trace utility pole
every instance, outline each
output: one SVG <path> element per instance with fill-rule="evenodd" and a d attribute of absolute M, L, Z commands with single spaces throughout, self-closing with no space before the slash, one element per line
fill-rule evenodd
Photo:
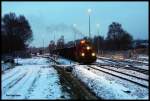
<path fill-rule="evenodd" d="M 54 32 L 54 52 L 55 50 L 54 55 L 54 67 L 56 64 L 56 56 L 57 52 L 55 55 L 56 50 L 55 39 L 55 30 Z"/>
<path fill-rule="evenodd" d="M 90 26 L 90 14 L 89 17 L 89 38 L 91 38 Z"/>
<path fill-rule="evenodd" d="M 90 25 L 90 16 L 92 11 L 89 7 L 88 11 L 89 19 L 89 40 L 91 38 Z"/>
<path fill-rule="evenodd" d="M 44 53 L 44 38 L 43 40 L 43 55 Z"/>
<path fill-rule="evenodd" d="M 97 42 L 98 53 L 99 55 L 99 41 L 100 43 L 99 37 L 98 38 L 98 44 Z M 99 29 L 100 25 L 98 24 L 96 25 L 97 27 L 98 36 L 99 36 Z"/>
<path fill-rule="evenodd" d="M 74 37 L 74 44 L 76 47 L 76 32 L 75 30 Z M 76 31 L 76 24 L 73 24 L 73 27 Z"/>

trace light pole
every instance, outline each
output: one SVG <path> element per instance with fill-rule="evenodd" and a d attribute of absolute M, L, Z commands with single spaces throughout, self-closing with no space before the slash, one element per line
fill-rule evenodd
<path fill-rule="evenodd" d="M 74 42 L 76 46 L 76 31 L 74 34 Z M 73 24 L 74 29 L 76 29 L 76 24 Z"/>
<path fill-rule="evenodd" d="M 55 38 L 55 31 L 53 32 L 54 34 L 54 51 L 56 51 Z M 55 60 L 56 62 L 56 54 L 58 54 L 54 52 L 54 61 L 55 59 L 54 63 L 54 67 L 56 65 Z"/>
<path fill-rule="evenodd" d="M 90 25 L 90 16 L 92 11 L 89 7 L 88 11 L 89 19 L 89 40 L 91 38 Z"/>
<path fill-rule="evenodd" d="M 99 30 L 100 24 L 96 24 L 96 26 L 98 30 L 98 36 L 99 34 Z"/>
<path fill-rule="evenodd" d="M 55 45 L 56 47 L 55 42 L 55 31 L 53 32 L 54 36 L 54 51 L 56 48 Z"/>
<path fill-rule="evenodd" d="M 74 24 L 73 23 L 73 27 L 75 31 L 74 32 L 74 40 L 75 52 L 77 48 L 76 47 L 76 26 L 78 25 Z M 76 56 L 78 54 L 75 54 L 75 58 Z M 70 62 L 71 64 L 71 61 Z"/>
<path fill-rule="evenodd" d="M 43 39 L 43 56 L 44 54 L 44 37 Z"/>
<path fill-rule="evenodd" d="M 99 30 L 100 24 L 96 24 L 97 29 L 98 33 L 98 37 L 99 36 Z M 99 37 L 98 40 L 97 46 L 98 45 L 97 47 L 98 49 L 98 55 L 99 53 Z"/>

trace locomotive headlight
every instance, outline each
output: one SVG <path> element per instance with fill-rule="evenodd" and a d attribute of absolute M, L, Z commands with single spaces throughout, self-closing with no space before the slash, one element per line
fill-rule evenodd
<path fill-rule="evenodd" d="M 89 50 L 92 48 L 89 46 L 87 46 L 86 49 Z"/>
<path fill-rule="evenodd" d="M 84 44 L 85 42 L 85 40 L 83 40 L 82 39 L 81 44 Z"/>
<path fill-rule="evenodd" d="M 85 53 L 81 53 L 81 56 L 85 56 Z"/>
<path fill-rule="evenodd" d="M 92 52 L 92 56 L 95 56 L 97 54 L 93 53 Z"/>

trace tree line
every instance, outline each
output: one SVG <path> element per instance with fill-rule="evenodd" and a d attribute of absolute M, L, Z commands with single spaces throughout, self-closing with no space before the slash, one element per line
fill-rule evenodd
<path fill-rule="evenodd" d="M 117 22 L 111 22 L 113 23 L 109 25 L 108 30 L 107 36 L 105 39 L 104 37 L 99 35 L 95 36 L 94 37 L 89 39 L 90 38 L 86 37 L 82 38 L 87 40 L 91 40 L 90 41 L 95 48 L 98 53 L 98 50 L 115 50 L 113 51 L 127 50 L 133 48 L 132 45 L 133 47 L 133 38 L 130 33 L 129 33 L 122 28 L 122 25 Z M 74 45 L 75 42 L 74 41 L 70 41 L 66 43 L 65 44 L 64 37 L 65 36 L 61 36 L 60 40 L 59 38 L 58 40 L 56 45 L 58 45 L 55 47 L 60 48 L 61 48 L 65 46 L 69 46 Z M 53 48 L 51 47 L 55 46 L 54 43 L 54 41 L 51 41 L 49 45 L 49 48 L 50 46 L 52 50 Z M 83 39 L 77 39 L 79 40 L 76 40 L 77 43 L 79 41 Z"/>
<path fill-rule="evenodd" d="M 23 15 L 18 16 L 17 17 L 15 13 L 8 13 L 10 14 L 5 14 L 3 18 L 2 16 L 1 29 L 1 40 L 2 50 L 2 54 L 5 53 L 12 53 L 16 51 L 25 50 L 28 46 L 28 45 L 32 40 L 33 39 L 32 36 L 32 31 L 30 25 L 28 21 Z"/>
<path fill-rule="evenodd" d="M 104 40 L 104 37 L 100 36 L 95 36 L 92 40 L 93 44 L 96 48 L 98 51 L 98 49 L 103 50 L 117 50 L 115 51 L 126 50 L 131 49 L 133 45 L 133 38 L 131 34 L 126 31 L 122 28 L 122 25 L 117 22 L 113 22 L 113 23 L 109 25 L 108 30 L 107 36 Z"/>
<path fill-rule="evenodd" d="M 11 53 L 17 51 L 24 50 L 28 47 L 29 43 L 33 40 L 33 36 L 31 27 L 27 19 L 22 15 L 18 16 L 17 17 L 15 13 L 8 13 L 10 14 L 6 14 L 2 17 L 1 28 L 1 37 L 2 53 Z M 87 39 L 90 40 L 93 45 L 94 46 L 95 46 L 96 51 L 101 50 L 124 50 L 131 49 L 133 45 L 133 38 L 130 33 L 129 33 L 125 30 L 123 28 L 121 24 L 117 22 L 112 22 L 108 27 L 107 37 L 105 39 L 104 37 L 99 35 L 95 36 L 92 38 L 85 37 L 82 39 Z M 66 46 L 72 45 L 76 42 L 72 41 L 65 43 L 64 36 L 61 36 L 59 40 L 58 38 L 57 44 L 57 48 L 62 48 Z M 49 45 L 52 48 L 50 49 L 55 49 L 52 47 L 55 47 L 54 41 L 52 40 Z M 79 39 L 75 41 L 77 42 L 81 40 L 81 39 Z"/>

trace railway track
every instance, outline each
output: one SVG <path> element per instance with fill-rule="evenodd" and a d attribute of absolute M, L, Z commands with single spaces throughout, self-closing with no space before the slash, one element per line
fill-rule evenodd
<path fill-rule="evenodd" d="M 109 66 L 118 68 L 122 68 L 135 71 L 148 75 L 149 73 L 149 71 L 148 70 L 137 67 L 132 64 L 131 64 L 124 62 L 120 62 L 116 60 L 104 59 L 103 58 L 101 59 L 109 64 L 104 64 L 96 62 L 96 65 L 103 66 Z"/>
<path fill-rule="evenodd" d="M 89 65 L 87 66 L 93 69 L 96 69 L 97 70 L 108 74 L 119 78 L 124 80 L 128 81 L 137 85 L 139 85 L 143 87 L 148 88 L 148 79 L 140 77 L 127 73 L 122 72 L 120 71 L 114 70 L 110 68 L 106 68 L 105 66 L 109 66 L 117 68 L 121 68 L 134 71 L 148 75 L 148 70 L 143 69 L 135 67 L 132 65 L 128 65 L 128 67 L 124 64 L 119 63 L 121 62 L 117 63 L 117 61 L 111 60 L 113 61 L 109 60 L 107 60 L 103 59 L 108 62 L 110 63 L 108 64 L 102 64 L 100 63 L 92 64 L 99 67 L 99 68 L 103 68 L 102 69 L 94 68 L 93 66 Z M 112 71 L 114 73 L 111 73 Z M 111 72 L 109 72 L 110 70 Z"/>
<path fill-rule="evenodd" d="M 18 78 L 15 79 L 6 84 L 3 88 L 3 94 L 5 94 L 7 90 L 11 88 L 16 84 L 27 75 L 27 72 L 24 73 L 19 75 Z"/>
<path fill-rule="evenodd" d="M 107 60 L 115 62 L 120 62 L 128 64 L 134 64 L 132 63 L 137 64 L 144 65 L 148 66 L 148 63 L 145 63 L 141 61 L 131 60 L 133 61 L 129 60 L 117 60 L 106 58 L 97 57 L 99 58 L 97 59 Z"/>
<path fill-rule="evenodd" d="M 114 76 L 123 80 L 125 80 L 135 84 L 141 86 L 145 88 L 148 88 L 148 80 L 144 79 L 146 80 L 136 77 L 123 73 L 114 71 L 112 72 L 113 71 L 108 69 L 104 68 L 106 69 L 100 67 L 98 68 L 93 67 L 95 66 L 88 65 L 89 68 L 103 72 L 112 76 Z M 132 77 L 132 79 L 131 79 L 127 77 Z M 146 83 L 145 84 L 141 83 L 142 82 Z M 124 75 L 125 76 L 120 76 L 122 75 Z M 139 82 L 139 81 L 140 81 L 141 82 Z M 120 74 L 121 74 L 121 75 L 120 75 Z"/>
<path fill-rule="evenodd" d="M 148 66 L 148 63 L 144 63 L 136 61 L 132 61 L 122 60 L 117 60 L 106 58 L 99 58 L 101 57 L 97 58 L 100 59 L 109 63 L 112 63 L 120 65 L 132 65 L 133 66 L 138 64 L 139 65 L 143 65 Z"/>
<path fill-rule="evenodd" d="M 132 77 L 146 81 L 148 81 L 148 77 L 147 79 L 133 75 L 131 75 L 131 74 L 120 71 L 112 69 L 110 69 L 114 67 L 112 67 L 108 68 L 104 66 L 100 66 L 96 65 L 101 68 L 102 68 L 113 71 L 119 73 Z"/>
<path fill-rule="evenodd" d="M 27 72 L 26 76 L 24 77 L 20 82 L 17 83 L 16 87 L 17 86 L 17 89 L 12 92 L 12 94 L 21 94 L 21 93 L 18 93 L 20 91 L 20 89 L 24 88 L 26 83 L 28 82 L 28 81 L 31 77 L 33 73 L 33 70 L 31 70 L 30 72 Z M 14 98 L 15 96 L 12 96 L 11 98 Z M 23 85 L 21 85 L 21 82 Z M 24 80 L 23 79 L 24 79 Z M 23 82 L 23 83 L 22 82 Z M 20 83 L 20 84 L 19 84 Z M 20 95 L 21 96 L 21 95 Z"/>
<path fill-rule="evenodd" d="M 141 61 L 134 61 L 136 60 L 131 61 L 123 60 L 125 61 L 121 60 L 119 61 L 122 62 L 126 62 L 131 64 L 135 63 L 133 64 L 139 64 L 148 66 L 148 63 L 145 63 Z"/>
<path fill-rule="evenodd" d="M 29 87 L 26 94 L 25 95 L 25 99 L 28 99 L 31 95 L 34 89 L 36 81 L 37 82 L 40 78 L 40 74 L 41 76 L 40 71 L 41 73 L 41 68 L 35 73 L 36 75 L 32 81 L 32 82 Z"/>
<path fill-rule="evenodd" d="M 114 67 L 118 69 L 118 68 L 122 68 L 127 70 L 131 70 L 142 73 L 148 75 L 149 75 L 149 70 L 144 69 L 132 66 L 132 65 L 125 66 L 112 64 L 105 64 L 97 63 L 94 65 L 103 66 L 107 66 Z"/>
<path fill-rule="evenodd" d="M 3 82 L 16 75 L 21 69 L 18 69 L 16 72 L 9 76 L 2 79 L 2 83 Z"/>

